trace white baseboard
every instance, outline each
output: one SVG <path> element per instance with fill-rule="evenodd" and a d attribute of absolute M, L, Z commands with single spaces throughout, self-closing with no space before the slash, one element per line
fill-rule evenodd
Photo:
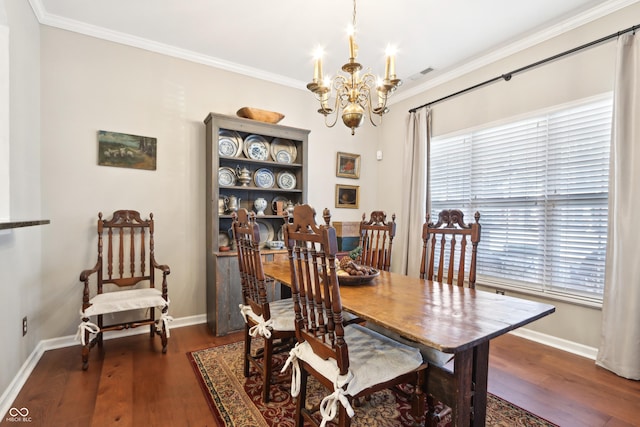
<path fill-rule="evenodd" d="M 595 361 L 597 354 L 597 348 L 591 347 L 563 339 L 524 328 L 520 328 L 510 332 L 511 334 L 545 345 L 587 358 L 591 359 Z"/>
<path fill-rule="evenodd" d="M 15 400 L 20 391 L 45 351 L 66 347 L 80 345 L 75 339 L 75 335 L 67 336 L 44 340 L 40 341 L 24 363 L 8 387 L 0 397 L 0 415 L 4 416 L 10 409 L 11 405 Z M 206 323 L 206 314 L 191 316 L 172 320 L 170 326 L 172 330 L 181 327 L 199 324 Z M 114 331 L 104 335 L 104 339 L 107 340 L 128 336 L 148 333 L 148 328 L 136 328 L 119 331 Z"/>

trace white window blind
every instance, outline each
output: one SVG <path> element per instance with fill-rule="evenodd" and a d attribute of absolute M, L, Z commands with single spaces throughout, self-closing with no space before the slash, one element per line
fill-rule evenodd
<path fill-rule="evenodd" d="M 543 292 L 596 301 L 602 299 L 607 231 L 609 154 L 611 131 L 612 100 L 608 97 L 506 124 L 457 136 L 434 138 L 431 145 L 430 179 L 432 219 L 443 209 L 461 208 L 467 222 L 473 221 L 473 212 L 480 211 L 482 229 L 478 255 L 478 283 L 523 287 Z"/>

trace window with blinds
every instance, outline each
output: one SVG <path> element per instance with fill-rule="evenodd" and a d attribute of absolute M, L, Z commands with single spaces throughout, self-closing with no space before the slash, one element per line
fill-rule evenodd
<path fill-rule="evenodd" d="M 607 238 L 608 182 L 612 111 L 612 97 L 608 96 L 537 116 L 456 136 L 434 138 L 431 145 L 430 178 L 432 219 L 442 209 L 461 208 L 467 222 L 473 221 L 473 212 L 480 211 L 482 232 L 478 253 L 478 283 L 506 287 L 512 286 L 584 300 L 601 301 L 604 284 L 605 255 Z"/>

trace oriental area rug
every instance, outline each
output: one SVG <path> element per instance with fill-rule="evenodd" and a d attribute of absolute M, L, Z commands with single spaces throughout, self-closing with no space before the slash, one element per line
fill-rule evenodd
<path fill-rule="evenodd" d="M 219 425 L 227 427 L 294 427 L 295 400 L 289 394 L 290 382 L 272 386 L 271 393 L 271 402 L 264 404 L 261 397 L 262 379 L 254 369 L 248 379 L 243 376 L 243 342 L 229 344 L 186 353 L 189 359 L 213 414 Z M 369 401 L 364 401 L 355 408 L 356 414 L 350 423 L 354 427 L 370 427 L 411 426 L 413 421 L 410 415 L 410 403 L 400 394 L 387 390 L 373 395 Z M 531 426 L 558 427 L 553 424 L 496 396 L 489 394 L 486 421 L 487 426 L 513 427 L 518 426 Z M 318 402 L 329 392 L 309 377 L 308 401 L 312 404 Z M 286 358 L 286 354 L 281 354 L 275 364 L 281 366 Z M 450 419 L 445 418 L 438 427 L 450 427 Z"/>

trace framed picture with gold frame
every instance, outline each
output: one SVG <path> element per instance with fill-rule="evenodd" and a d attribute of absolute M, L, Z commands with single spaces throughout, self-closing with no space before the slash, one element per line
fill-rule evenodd
<path fill-rule="evenodd" d="M 360 174 L 360 155 L 351 153 L 337 152 L 336 171 L 336 176 L 339 177 L 358 179 Z"/>
<path fill-rule="evenodd" d="M 335 193 L 336 197 L 335 202 L 335 208 L 346 208 L 359 209 L 359 186 L 344 185 L 340 184 L 336 184 L 336 189 Z"/>

